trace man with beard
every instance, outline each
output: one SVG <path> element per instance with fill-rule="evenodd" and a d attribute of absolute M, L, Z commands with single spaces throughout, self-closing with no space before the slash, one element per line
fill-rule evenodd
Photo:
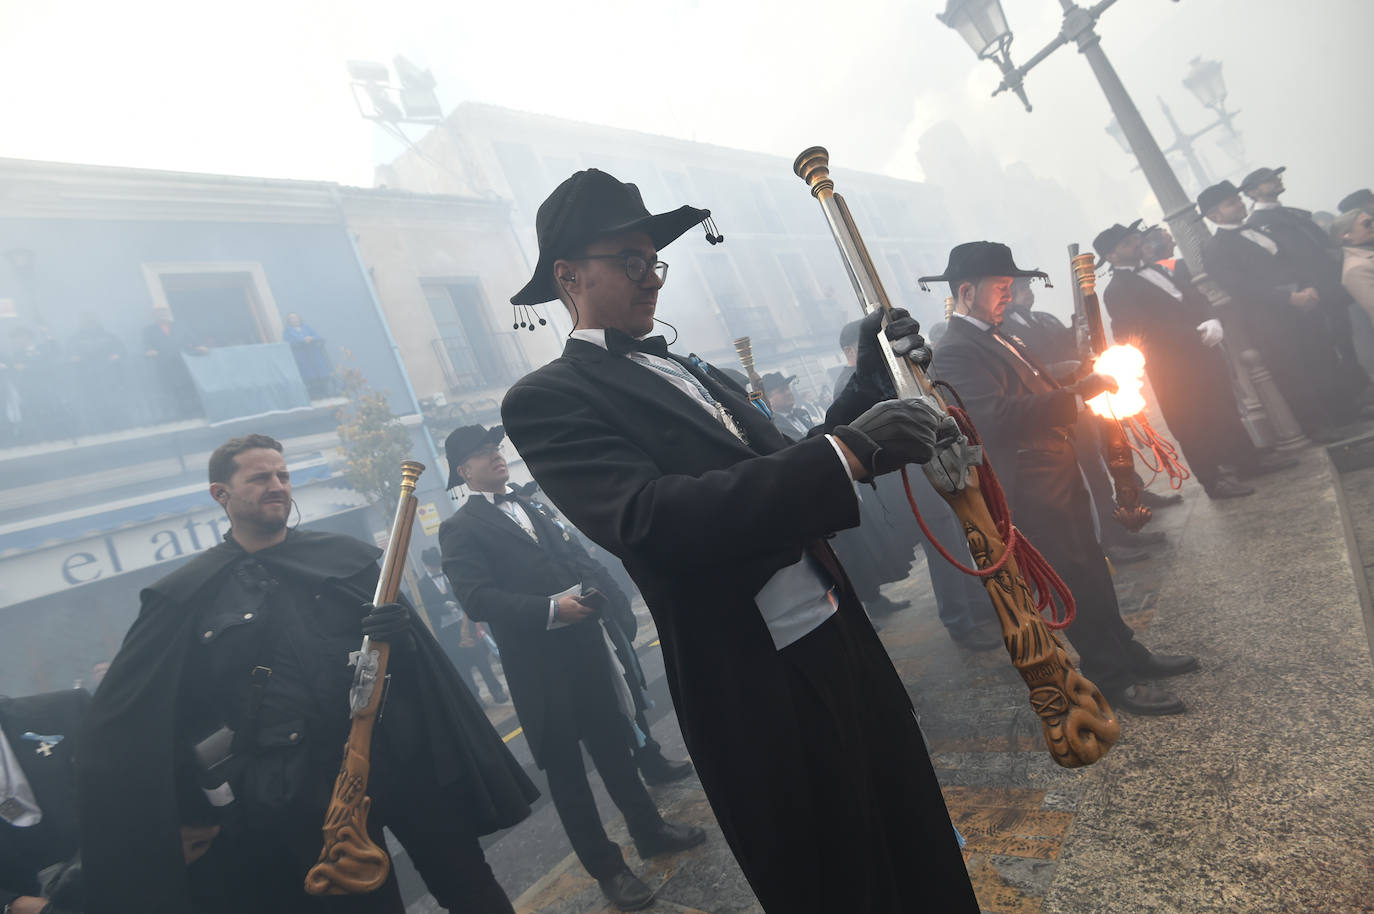
<path fill-rule="evenodd" d="M 1245 225 L 1266 233 L 1276 241 L 1297 269 L 1299 286 L 1311 286 L 1319 296 L 1318 311 L 1324 318 L 1330 344 L 1339 356 L 1337 367 L 1340 395 L 1351 403 L 1367 404 L 1374 401 L 1370 378 L 1358 361 L 1350 315 L 1351 297 L 1342 284 L 1342 252 L 1326 231 L 1315 222 L 1310 211 L 1282 205 L 1278 199 L 1285 191 L 1283 177 L 1284 167 L 1256 169 L 1244 178 L 1239 189 L 1253 200 L 1252 212 Z"/>
<path fill-rule="evenodd" d="M 1118 342 L 1138 345 L 1145 356 L 1145 369 L 1162 415 L 1182 449 L 1190 470 L 1212 500 L 1252 495 L 1255 490 L 1232 477 L 1231 472 L 1243 478 L 1296 465 L 1298 458 L 1261 454 L 1241 425 L 1232 387 L 1229 369 L 1216 348 L 1225 334 L 1204 295 L 1191 283 L 1185 263 L 1176 263 L 1173 272 L 1158 262 L 1143 263 L 1143 235 L 1135 227 L 1116 224 L 1098 234 L 1093 243 L 1095 251 L 1113 267 L 1102 298 L 1112 320 L 1112 335 Z"/>
<path fill-rule="evenodd" d="M 949 282 L 957 306 L 935 362 L 938 375 L 956 389 L 982 437 L 986 453 L 1006 493 L 1014 521 L 1067 584 L 1077 604 L 1076 618 L 1064 632 L 1080 654 L 1083 674 L 1096 683 L 1116 708 L 1139 714 L 1176 714 L 1185 710 L 1181 699 L 1148 681 L 1189 672 L 1199 666 L 1195 657 L 1154 654 L 1140 644 L 1122 619 L 1110 572 L 1094 529 L 1091 502 L 1078 462 L 1072 429 L 1086 401 L 1116 386 L 1114 380 L 1094 372 L 1065 387 L 1017 339 L 999 328 L 1016 277 L 1046 277 L 1041 271 L 1017 269 L 1008 246 L 984 240 L 955 246 L 942 275 L 920 278 L 920 282 Z"/>
<path fill-rule="evenodd" d="M 790 444 L 748 400 L 649 335 L 667 268 L 657 254 L 686 231 L 710 216 L 690 206 L 651 216 L 635 187 L 591 168 L 567 178 L 538 208 L 539 258 L 533 277 L 511 300 L 517 307 L 562 299 L 575 325 L 562 356 L 515 383 L 502 404 L 504 427 L 543 490 L 579 530 L 621 558 L 648 604 L 660 635 L 667 678 L 689 751 L 720 826 L 763 908 L 776 914 L 929 910 L 972 914 L 978 907 L 908 695 L 824 536 L 860 521 L 852 482 L 931 459 L 939 442 L 955 440 L 953 423 L 923 401 L 886 400 L 879 347 L 880 313 L 865 322 L 855 374 L 818 429 Z M 928 356 L 914 321 L 899 311 L 885 331 L 899 357 Z"/>
<path fill-rule="evenodd" d="M 288 529 L 292 485 L 279 441 L 250 434 L 224 442 L 209 458 L 209 494 L 226 512 L 231 530 L 224 540 L 142 592 L 143 607 L 92 702 L 78 766 L 82 851 L 90 914 L 185 914 L 189 911 L 401 913 L 404 909 L 393 869 L 381 887 L 367 895 L 307 896 L 303 880 L 320 853 L 322 828 L 349 728 L 350 655 L 365 635 L 392 644 L 389 684 L 372 741 L 368 832 L 380 848 L 384 826 L 401 842 L 441 908 L 511 914 L 512 908 L 485 861 L 477 838 L 524 819 L 536 792 L 424 626 L 405 604 L 370 605 L 379 574 L 376 547 L 342 535 Z M 177 839 L 177 824 L 223 827 L 207 854 L 187 868 Z"/>

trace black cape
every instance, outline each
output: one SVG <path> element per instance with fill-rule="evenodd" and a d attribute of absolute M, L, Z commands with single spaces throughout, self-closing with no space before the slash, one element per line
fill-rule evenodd
<path fill-rule="evenodd" d="M 182 856 L 175 792 L 175 730 L 177 698 L 198 607 L 208 589 L 239 560 L 250 555 L 229 538 L 141 592 L 142 608 L 93 700 L 82 736 L 83 754 L 76 760 L 84 874 L 89 895 L 88 914 L 185 914 L 192 909 L 186 868 Z M 538 793 L 487 720 L 426 627 L 412 615 L 416 652 L 408 661 L 416 664 L 419 693 L 438 784 L 462 783 L 465 808 L 453 811 L 485 835 L 525 819 Z M 269 569 L 298 580 L 344 586 L 347 579 L 371 569 L 374 584 L 380 549 L 343 535 L 293 530 L 282 544 L 250 554 Z M 359 589 L 354 595 L 360 604 L 370 602 L 373 594 Z"/>

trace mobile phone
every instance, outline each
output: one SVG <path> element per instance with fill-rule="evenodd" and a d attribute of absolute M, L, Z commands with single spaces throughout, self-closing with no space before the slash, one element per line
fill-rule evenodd
<path fill-rule="evenodd" d="M 607 599 L 604 594 L 595 588 L 591 588 L 583 591 L 578 598 L 579 602 L 591 607 L 598 612 L 603 611 L 607 605 Z"/>

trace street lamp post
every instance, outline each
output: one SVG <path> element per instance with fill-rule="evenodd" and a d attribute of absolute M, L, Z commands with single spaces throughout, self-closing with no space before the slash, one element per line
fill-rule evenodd
<path fill-rule="evenodd" d="M 1197 285 L 1215 307 L 1225 307 L 1230 299 L 1203 271 L 1202 250 L 1210 235 L 1192 200 L 1188 196 L 1102 48 L 1094 28 L 1097 19 L 1118 0 L 1102 0 L 1087 10 L 1070 0 L 1059 0 L 1065 14 L 1060 34 L 1021 66 L 1012 65 L 1009 53 L 1012 36 L 999 0 L 949 0 L 946 11 L 937 18 L 960 33 L 980 57 L 994 59 L 1004 75 L 993 96 L 1010 89 L 1032 110 L 1024 89 L 1025 74 L 1065 44 L 1075 43 L 1092 68 L 1125 137 L 1155 195 Z M 1243 415 L 1248 428 L 1259 444 L 1293 448 L 1305 443 L 1304 436 L 1256 353 L 1247 347 L 1241 358 L 1263 403 L 1261 413 Z M 1217 96 L 1212 71 L 1204 69 L 1196 79 L 1201 90 Z"/>

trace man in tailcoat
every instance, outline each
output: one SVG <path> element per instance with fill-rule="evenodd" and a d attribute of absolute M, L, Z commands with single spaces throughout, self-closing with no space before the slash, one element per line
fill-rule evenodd
<path fill-rule="evenodd" d="M 1278 199 L 1285 191 L 1283 176 L 1286 167 L 1263 167 L 1253 171 L 1243 179 L 1239 189 L 1252 200 L 1252 211 L 1245 225 L 1266 233 L 1276 241 L 1296 267 L 1300 285 L 1312 287 L 1318 294 L 1318 313 L 1325 318 L 1329 342 L 1340 358 L 1337 367 L 1340 395 L 1352 404 L 1367 404 L 1374 401 L 1371 379 L 1359 362 L 1355 347 L 1350 308 L 1354 301 L 1341 281 L 1343 259 L 1340 246 L 1333 241 L 1327 231 L 1315 222 L 1310 211 L 1282 205 Z"/>
<path fill-rule="evenodd" d="M 503 425 L 545 493 L 580 531 L 620 557 L 645 598 L 661 639 L 667 678 L 685 740 L 722 830 L 764 909 L 775 914 L 920 911 L 973 912 L 978 908 L 908 695 L 824 536 L 859 523 L 852 481 L 925 460 L 958 432 L 924 401 L 885 400 L 877 342 L 881 314 L 868 321 L 854 378 L 829 411 L 825 425 L 792 445 L 747 400 L 649 334 L 667 267 L 657 253 L 700 221 L 714 240 L 708 211 L 687 207 L 651 216 L 634 186 L 591 168 L 565 180 L 537 210 L 539 260 L 530 282 L 511 299 L 518 306 L 562 299 L 575 325 L 562 356 L 515 383 L 502 404 Z M 920 358 L 926 351 L 913 320 L 899 312 L 886 332 L 899 356 Z"/>
<path fill-rule="evenodd" d="M 1212 500 L 1239 497 L 1255 492 L 1230 474 L 1248 477 L 1295 465 L 1298 459 L 1260 453 L 1241 424 L 1231 384 L 1230 371 L 1217 348 L 1225 333 L 1205 296 L 1191 283 L 1186 264 L 1178 261 L 1172 270 L 1158 262 L 1144 263 L 1141 232 L 1132 226 L 1115 225 L 1099 233 L 1092 244 L 1098 255 L 1112 265 L 1111 278 L 1102 295 L 1116 342 L 1138 345 L 1145 356 L 1145 370 L 1165 421 L 1178 441 L 1189 468 Z"/>
<path fill-rule="evenodd" d="M 1282 395 L 1307 436 L 1318 443 L 1331 443 L 1343 437 L 1335 427 L 1355 417 L 1340 393 L 1339 358 L 1318 318 L 1319 292 L 1301 279 L 1297 264 L 1268 232 L 1245 225 L 1246 211 L 1238 189 L 1228 180 L 1204 189 L 1197 199 L 1198 209 L 1219 228 L 1203 249 L 1205 271 L 1233 298 L 1220 320 L 1257 349 Z"/>
<path fill-rule="evenodd" d="M 1044 272 L 1017 269 L 1008 246 L 983 240 L 954 247 L 943 275 L 920 278 L 920 282 L 948 281 L 957 305 L 934 362 L 935 373 L 954 387 L 978 429 L 987 456 L 1005 490 L 1014 521 L 1068 585 L 1077 605 L 1077 615 L 1065 632 L 1080 656 L 1082 670 L 1118 708 L 1141 714 L 1172 714 L 1184 711 L 1182 700 L 1148 681 L 1190 671 L 1198 666 L 1195 657 L 1154 654 L 1138 642 L 1121 616 L 1110 572 L 1094 529 L 1092 507 L 1073 442 L 1073 428 L 1086 401 L 1116 386 L 1110 378 L 1092 372 L 1066 387 L 1014 337 L 999 328 L 1016 277 L 1045 277 Z"/>
<path fill-rule="evenodd" d="M 392 644 L 387 687 L 371 742 L 367 831 L 376 846 L 385 847 L 384 826 L 398 839 L 441 908 L 452 911 L 513 914 L 513 909 L 487 864 L 478 839 L 524 819 L 537 793 L 415 613 L 402 602 L 373 607 L 380 549 L 347 536 L 287 528 L 292 503 L 290 476 L 279 441 L 250 434 L 224 442 L 209 458 L 209 495 L 224 508 L 231 528 L 225 539 L 142 592 L 142 608 L 92 701 L 77 762 L 82 855 L 88 914 L 187 914 L 191 912 L 287 914 L 402 914 L 404 907 L 393 867 L 379 888 L 364 894 L 311 896 L 304 891 L 305 876 L 320 854 L 322 830 L 350 726 L 351 657 L 365 636 Z M 205 856 L 188 867 L 178 840 L 178 825 L 222 827 Z"/>
<path fill-rule="evenodd" d="M 585 744 L 612 799 L 623 814 L 641 859 L 692 848 L 706 839 L 700 827 L 666 823 L 637 775 L 632 754 L 636 709 L 621 664 L 615 657 L 607 617 L 630 612 L 629 601 L 604 568 L 591 560 L 578 542 L 509 486 L 509 470 L 500 449 L 504 428 L 460 427 L 446 438 L 450 488 L 464 484 L 473 494 L 439 529 L 444 569 L 462 606 L 471 617 L 488 623 L 499 646 L 510 692 L 534 760 L 545 772 L 553 802 L 578 858 L 619 910 L 636 910 L 651 904 L 655 893 L 626 867 L 620 848 L 605 835 L 583 761 L 581 745 Z M 691 766 L 678 764 L 677 777 L 686 776 Z"/>

